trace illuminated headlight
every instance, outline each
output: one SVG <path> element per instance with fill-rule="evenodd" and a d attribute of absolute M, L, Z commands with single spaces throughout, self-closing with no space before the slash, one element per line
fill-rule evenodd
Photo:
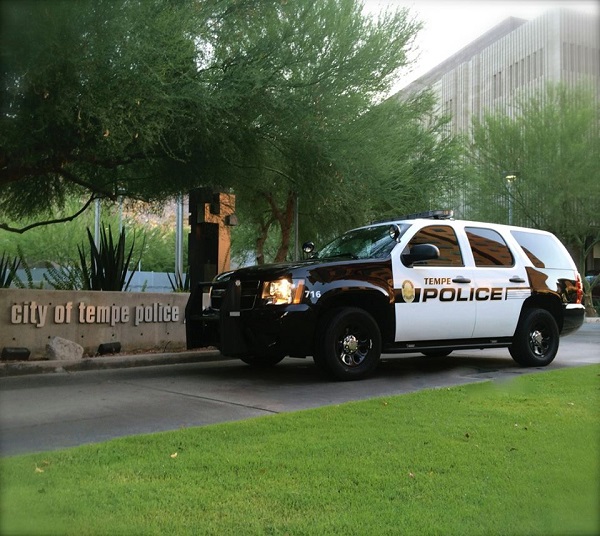
<path fill-rule="evenodd" d="M 270 305 L 297 304 L 301 302 L 304 286 L 304 280 L 300 279 L 294 280 L 285 278 L 274 281 L 268 281 L 263 284 L 262 298 L 265 304 Z"/>

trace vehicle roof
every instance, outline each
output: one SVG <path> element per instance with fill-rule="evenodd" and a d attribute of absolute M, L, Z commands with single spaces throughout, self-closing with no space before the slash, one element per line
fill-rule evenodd
<path fill-rule="evenodd" d="M 547 231 L 525 227 L 499 223 L 470 220 L 453 219 L 421 218 L 396 219 L 392 218 L 391 219 L 378 221 L 352 229 L 353 230 L 377 226 L 387 226 L 395 224 L 407 224 L 411 225 L 415 224 L 426 225 L 438 224 L 443 225 L 458 226 L 462 227 L 467 226 L 481 226 L 506 230 L 514 230 L 546 234 L 552 234 Z"/>

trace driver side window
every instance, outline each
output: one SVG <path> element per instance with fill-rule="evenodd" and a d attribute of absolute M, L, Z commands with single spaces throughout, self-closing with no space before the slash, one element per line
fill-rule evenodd
<path fill-rule="evenodd" d="M 413 246 L 420 244 L 431 244 L 437 247 L 440 251 L 440 255 L 438 259 L 416 262 L 414 266 L 455 266 L 459 267 L 464 266 L 464 263 L 456 235 L 452 227 L 444 225 L 432 225 L 423 228 L 411 239 L 408 245 L 409 252 Z"/>

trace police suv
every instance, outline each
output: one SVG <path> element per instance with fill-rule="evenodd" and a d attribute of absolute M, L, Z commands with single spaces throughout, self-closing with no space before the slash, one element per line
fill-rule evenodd
<path fill-rule="evenodd" d="M 545 366 L 552 362 L 558 350 L 560 336 L 574 332 L 583 324 L 582 283 L 573 260 L 558 239 L 548 232 L 505 225 L 453 220 L 451 211 L 430 211 L 349 230 L 316 253 L 311 242 L 303 247 L 310 258 L 292 263 L 248 267 L 220 274 L 211 283 L 200 283 L 192 292 L 186 311 L 187 348 L 217 346 L 224 356 L 236 357 L 253 366 L 271 366 L 285 358 L 313 356 L 314 362 L 330 376 L 342 380 L 360 379 L 375 371 L 382 353 L 421 353 L 427 356 L 446 356 L 455 350 L 507 347 L 514 360 L 522 366 Z M 208 291 L 208 303 L 203 307 L 203 295 Z"/>

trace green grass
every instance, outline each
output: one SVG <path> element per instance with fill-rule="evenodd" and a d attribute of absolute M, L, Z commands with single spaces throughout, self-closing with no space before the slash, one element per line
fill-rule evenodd
<path fill-rule="evenodd" d="M 1 489 L 0 534 L 286 534 L 551 535 L 593 535 L 600 531 L 600 365 L 521 376 L 509 383 L 485 383 L 436 390 L 238 422 L 123 439 L 56 452 L 4 458 L 0 466 Z"/>

